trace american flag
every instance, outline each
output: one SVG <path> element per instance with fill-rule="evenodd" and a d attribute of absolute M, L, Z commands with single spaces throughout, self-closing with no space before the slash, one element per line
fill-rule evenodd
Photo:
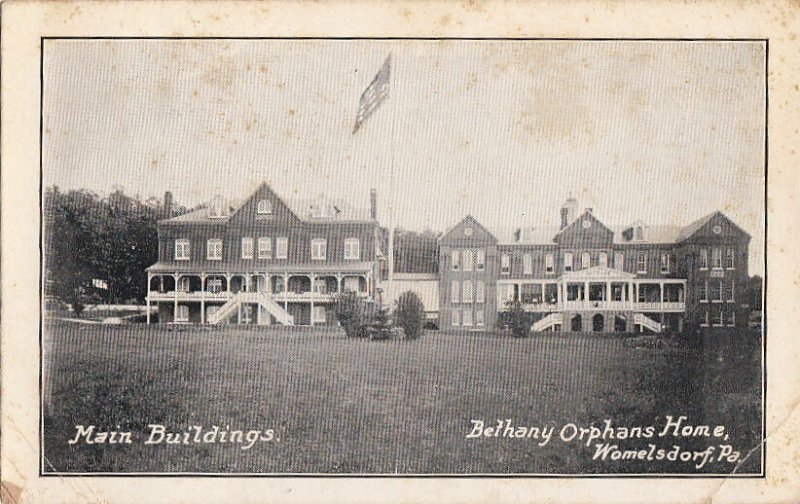
<path fill-rule="evenodd" d="M 364 91 L 360 98 L 358 111 L 353 132 L 354 135 L 361 126 L 389 96 L 390 86 L 391 64 L 391 52 L 387 57 L 382 66 L 371 82 Z"/>

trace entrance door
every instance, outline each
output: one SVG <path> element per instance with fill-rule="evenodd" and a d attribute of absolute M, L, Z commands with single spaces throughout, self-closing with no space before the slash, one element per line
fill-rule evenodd
<path fill-rule="evenodd" d="M 593 332 L 604 332 L 604 317 L 600 314 L 595 314 L 592 319 L 592 328 Z"/>
<path fill-rule="evenodd" d="M 572 333 L 573 332 L 580 332 L 582 329 L 582 319 L 581 315 L 576 315 L 574 316 L 573 316 L 570 323 Z"/>

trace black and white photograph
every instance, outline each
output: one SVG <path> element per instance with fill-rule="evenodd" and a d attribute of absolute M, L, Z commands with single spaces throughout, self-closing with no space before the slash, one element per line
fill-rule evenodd
<path fill-rule="evenodd" d="M 765 473 L 767 84 L 767 39 L 613 39 L 52 37 L 41 41 L 41 165 L 40 476 L 132 475 L 486 477 L 762 477 Z"/>

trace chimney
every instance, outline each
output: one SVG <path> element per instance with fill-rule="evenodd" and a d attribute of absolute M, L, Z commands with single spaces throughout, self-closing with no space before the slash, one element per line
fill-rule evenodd
<path fill-rule="evenodd" d="M 561 208 L 561 220 L 560 229 L 562 230 L 567 227 L 568 223 L 568 215 L 569 209 L 564 206 L 564 207 Z"/>
<path fill-rule="evenodd" d="M 593 208 L 591 207 L 587 207 L 585 210 L 586 213 L 592 214 L 593 212 Z"/>
<path fill-rule="evenodd" d="M 577 200 L 570 195 L 564 204 L 561 208 L 561 229 L 563 229 L 573 222 L 577 216 L 576 214 L 577 208 Z"/>
<path fill-rule="evenodd" d="M 370 215 L 373 220 L 377 220 L 377 196 L 376 189 L 372 188 L 370 191 Z"/>
<path fill-rule="evenodd" d="M 170 191 L 166 191 L 164 197 L 164 211 L 167 218 L 172 217 L 173 203 L 173 196 Z"/>

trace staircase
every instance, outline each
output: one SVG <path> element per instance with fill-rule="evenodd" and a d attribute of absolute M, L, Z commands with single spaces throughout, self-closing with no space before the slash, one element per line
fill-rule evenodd
<path fill-rule="evenodd" d="M 639 325 L 643 328 L 649 329 L 651 331 L 657 333 L 661 333 L 661 324 L 658 322 L 648 317 L 641 313 L 634 313 L 634 325 Z"/>
<path fill-rule="evenodd" d="M 561 325 L 563 322 L 563 317 L 562 313 L 550 313 L 541 319 L 537 321 L 532 325 L 531 330 L 535 332 L 539 332 L 547 330 L 551 328 L 556 325 Z"/>
<path fill-rule="evenodd" d="M 250 303 L 259 305 L 266 310 L 269 314 L 273 315 L 278 322 L 284 325 L 294 325 L 294 318 L 285 310 L 266 294 L 258 292 L 239 292 L 232 297 L 213 314 L 208 317 L 208 324 L 215 325 L 227 319 L 237 311 L 242 303 Z"/>

